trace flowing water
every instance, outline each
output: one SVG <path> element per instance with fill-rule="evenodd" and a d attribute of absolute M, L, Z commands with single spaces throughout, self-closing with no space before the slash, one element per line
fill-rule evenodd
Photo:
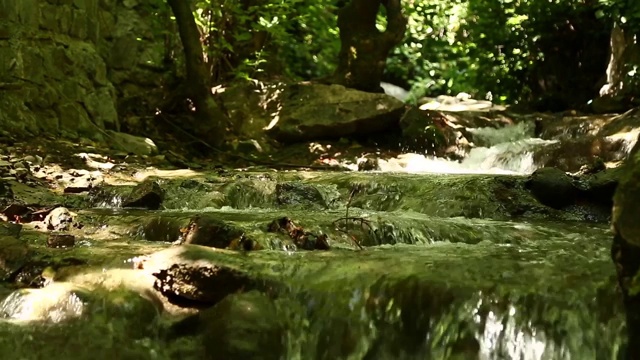
<path fill-rule="evenodd" d="M 195 207 L 197 196 L 181 195 L 171 202 L 171 209 L 155 212 L 96 209 L 80 211 L 79 216 L 88 223 L 100 224 L 95 233 L 109 233 L 109 241 L 87 239 L 66 255 L 89 262 L 85 272 L 97 270 L 99 281 L 67 277 L 65 282 L 54 282 L 42 289 L 13 291 L 0 305 L 4 321 L 0 327 L 0 351 L 11 359 L 99 359 L 103 358 L 170 359 L 471 359 L 486 360 L 615 359 L 623 345 L 624 319 L 609 251 L 611 236 L 607 224 L 525 218 L 511 219 L 489 191 L 494 178 L 516 179 L 535 170 L 532 153 L 551 142 L 532 138 L 530 126 L 521 125 L 502 130 L 478 129 L 473 134 L 485 146 L 473 149 L 462 163 L 411 155 L 381 163 L 383 169 L 397 174 L 323 174 L 306 181 L 322 189 L 325 198 L 347 184 L 376 184 L 376 190 L 354 199 L 349 215 L 367 220 L 365 225 L 352 224 L 351 234 L 359 237 L 366 250 L 358 250 L 344 232 L 337 230 L 334 221 L 344 216 L 344 208 L 307 208 L 284 209 L 271 205 L 259 191 L 233 190 L 233 197 L 222 208 Z M 177 339 L 165 336 L 166 324 L 173 319 L 149 309 L 125 289 L 105 292 L 98 287 L 119 278 L 126 284 L 137 281 L 128 259 L 171 247 L 168 243 L 149 242 L 149 234 L 140 226 L 151 217 L 169 218 L 182 225 L 195 214 L 206 214 L 243 228 L 246 233 L 260 239 L 269 249 L 247 253 L 209 252 L 204 256 L 275 284 L 275 300 L 253 292 L 231 296 L 234 300 L 203 335 Z M 332 251 L 298 251 L 261 230 L 270 220 L 286 215 L 311 229 L 330 235 Z M 437 175 L 420 173 L 452 173 L 458 175 Z"/>
<path fill-rule="evenodd" d="M 541 151 L 545 147 L 557 143 L 557 140 L 545 140 L 533 137 L 534 129 L 531 122 L 522 121 L 514 125 L 501 128 L 487 128 L 469 129 L 477 146 L 471 149 L 462 161 L 456 161 L 413 153 L 405 153 L 395 158 L 379 161 L 381 172 L 422 173 L 463 174 L 530 174 L 540 166 L 534 162 L 534 153 Z M 358 165 L 348 164 L 342 164 L 356 171 Z"/>

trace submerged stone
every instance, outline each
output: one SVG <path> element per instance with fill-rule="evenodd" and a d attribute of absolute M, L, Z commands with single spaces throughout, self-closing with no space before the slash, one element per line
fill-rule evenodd
<path fill-rule="evenodd" d="M 254 281 L 246 275 L 239 271 L 223 266 L 192 266 L 175 264 L 168 268 L 153 274 L 157 279 L 154 284 L 154 288 L 159 291 L 173 304 L 189 307 L 207 307 L 216 304 L 230 294 L 247 291 L 256 286 Z"/>
<path fill-rule="evenodd" d="M 326 206 L 324 198 L 318 189 L 313 185 L 300 182 L 285 182 L 277 184 L 275 189 L 277 202 L 281 206 L 295 206 L 309 208 L 325 208 Z"/>
<path fill-rule="evenodd" d="M 558 209 L 565 207 L 573 203 L 577 194 L 577 189 L 574 185 L 572 179 L 564 172 L 555 168 L 543 168 L 535 171 L 531 176 L 528 182 L 528 187 L 534 195 L 542 204 Z"/>
<path fill-rule="evenodd" d="M 145 208 L 151 210 L 155 210 L 159 209 L 164 199 L 164 191 L 156 181 L 148 180 L 141 183 L 132 189 L 130 193 L 124 200 L 122 205 L 123 207 L 138 208 Z"/>
<path fill-rule="evenodd" d="M 70 234 L 53 233 L 48 235 L 47 242 L 47 247 L 54 248 L 66 248 L 73 247 L 76 242 L 75 236 Z"/>
<path fill-rule="evenodd" d="M 242 229 L 229 224 L 208 214 L 202 214 L 193 218 L 187 226 L 183 236 L 184 240 L 183 243 L 188 244 L 207 246 L 211 247 L 224 249 L 229 247 L 235 241 L 240 242 L 243 237 L 244 233 Z"/>

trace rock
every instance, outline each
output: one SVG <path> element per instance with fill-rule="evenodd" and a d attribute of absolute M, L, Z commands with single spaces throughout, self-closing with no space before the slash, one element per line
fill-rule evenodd
<path fill-rule="evenodd" d="M 399 86 L 390 83 L 382 82 L 381 81 L 380 85 L 384 91 L 385 94 L 392 96 L 397 99 L 404 102 L 408 100 L 410 95 L 409 91 Z"/>
<path fill-rule="evenodd" d="M 0 236 L 11 236 L 17 238 L 19 238 L 20 234 L 22 230 L 22 225 L 16 223 L 4 222 L 0 222 Z"/>
<path fill-rule="evenodd" d="M 274 301 L 265 295 L 255 291 L 229 296 L 212 308 L 204 311 L 199 315 L 203 342 L 208 359 L 247 359 L 274 360 L 281 359 L 284 354 L 285 346 L 286 329 Z"/>
<path fill-rule="evenodd" d="M 588 199 L 595 203 L 609 207 L 609 208 L 613 206 L 613 198 L 620 179 L 625 170 L 623 165 L 616 168 L 606 169 L 602 171 L 586 177 L 584 181 L 585 186 L 584 193 Z"/>
<path fill-rule="evenodd" d="M 256 286 L 255 282 L 246 275 L 237 270 L 217 265 L 205 266 L 174 264 L 169 268 L 153 274 L 156 278 L 154 286 L 172 304 L 188 307 L 206 307 L 214 305 L 229 295 L 234 293 L 248 291 Z"/>
<path fill-rule="evenodd" d="M 638 142 L 630 154 L 624 166 L 614 198 L 614 205 L 612 215 L 613 226 L 620 237 L 630 244 L 634 246 L 640 247 L 640 223 L 638 215 L 640 212 L 640 182 L 637 180 L 640 179 L 640 142 Z"/>
<path fill-rule="evenodd" d="M 17 170 L 18 169 L 28 169 L 28 165 L 21 161 L 20 161 L 13 163 L 13 168 Z"/>
<path fill-rule="evenodd" d="M 28 258 L 27 258 L 29 251 L 28 247 L 16 237 L 5 235 L 0 235 L 0 281 L 7 281 L 12 274 L 23 266 L 27 262 Z"/>
<path fill-rule="evenodd" d="M 573 172 L 577 172 L 585 165 L 595 164 L 599 161 L 612 162 L 623 160 L 626 155 L 623 150 L 624 146 L 623 141 L 611 141 L 604 137 L 600 136 L 595 136 L 583 135 L 576 138 L 566 139 L 562 139 L 555 143 L 549 144 L 534 152 L 534 163 L 539 164 L 544 164 L 545 167 L 554 167 L 564 171 Z"/>
<path fill-rule="evenodd" d="M 617 113 L 625 111 L 629 106 L 628 101 L 624 97 L 618 96 L 605 96 L 601 97 L 598 97 L 593 100 L 590 105 L 591 111 L 596 114 Z"/>
<path fill-rule="evenodd" d="M 267 232 L 274 233 L 279 233 L 287 235 L 293 242 L 293 250 L 300 248 L 304 250 L 329 250 L 330 248 L 327 235 L 320 233 L 313 233 L 306 230 L 292 221 L 292 220 L 286 217 L 282 217 L 274 220 L 267 226 Z"/>
<path fill-rule="evenodd" d="M 238 141 L 233 144 L 234 150 L 240 153 L 249 155 L 263 152 L 263 148 L 258 141 L 253 139 L 246 140 Z"/>
<path fill-rule="evenodd" d="M 47 241 L 47 247 L 52 248 L 67 248 L 75 246 L 75 236 L 68 234 L 49 234 Z"/>
<path fill-rule="evenodd" d="M 305 208 L 310 207 L 315 207 L 326 208 L 326 204 L 323 196 L 317 188 L 313 185 L 300 182 L 285 182 L 276 184 L 276 199 L 279 205 L 284 206 L 296 206 Z"/>
<path fill-rule="evenodd" d="M 27 176 L 31 173 L 29 169 L 25 168 L 18 168 L 10 171 L 10 174 L 15 175 L 16 179 L 21 180 L 26 180 Z"/>
<path fill-rule="evenodd" d="M 376 158 L 368 158 L 364 160 L 359 162 L 358 163 L 358 171 L 376 171 L 380 170 L 379 160 Z"/>
<path fill-rule="evenodd" d="M 443 115 L 434 111 L 422 111 L 415 107 L 409 107 L 403 115 L 400 121 L 400 126 L 402 130 L 402 138 L 401 145 L 404 149 L 415 152 L 433 155 L 442 155 L 447 148 L 451 145 L 455 145 L 456 136 L 451 128 L 447 126 Z"/>
<path fill-rule="evenodd" d="M 119 132 L 109 130 L 105 132 L 109 135 L 109 142 L 113 149 L 141 156 L 152 156 L 158 154 L 158 149 L 154 142 L 150 139 Z"/>
<path fill-rule="evenodd" d="M 17 286 L 23 288 L 27 287 L 30 288 L 41 288 L 49 284 L 55 275 L 55 271 L 49 267 L 44 261 L 32 261 L 21 267 L 17 272 L 12 275 L 11 281 Z"/>
<path fill-rule="evenodd" d="M 123 202 L 122 207 L 127 208 L 145 208 L 151 210 L 158 210 L 164 198 L 164 192 L 160 186 L 156 181 L 146 180 L 132 189 L 130 193 Z"/>
<path fill-rule="evenodd" d="M 287 87 L 283 92 L 282 107 L 278 122 L 269 127 L 268 132 L 277 140 L 284 142 L 300 142 L 328 138 L 336 139 L 352 135 L 365 135 L 382 132 L 396 127 L 404 108 L 404 104 L 400 101 L 385 94 L 368 93 L 346 88 L 339 85 L 299 84 Z"/>
<path fill-rule="evenodd" d="M 89 191 L 95 186 L 96 180 L 92 175 L 88 173 L 89 174 L 84 174 L 79 176 L 71 177 L 66 183 L 64 189 L 64 193 L 71 194 L 76 194 Z"/>
<path fill-rule="evenodd" d="M 63 207 L 57 207 L 50 212 L 45 218 L 44 222 L 48 230 L 59 231 L 68 231 L 72 227 L 75 215 L 68 210 L 67 208 Z"/>
<path fill-rule="evenodd" d="M 638 142 L 631 152 L 624 165 L 624 169 L 614 196 L 614 203 L 612 215 L 612 227 L 614 235 L 611 251 L 612 259 L 615 266 L 619 285 L 622 291 L 626 310 L 628 341 L 626 359 L 634 359 L 640 357 L 640 280 L 639 276 L 640 272 L 640 181 L 640 142 Z"/>
<path fill-rule="evenodd" d="M 37 162 L 36 157 L 31 155 L 26 155 L 22 160 L 28 164 L 39 165 Z"/>
<path fill-rule="evenodd" d="M 528 188 L 536 198 L 541 203 L 550 207 L 558 209 L 562 208 L 571 204 L 575 201 L 578 190 L 574 185 L 572 179 L 564 172 L 555 168 L 542 168 L 535 171 L 530 177 L 527 183 Z"/>
<path fill-rule="evenodd" d="M 181 225 L 177 220 L 172 218 L 158 216 L 160 217 L 154 217 L 146 221 L 136 233 L 145 240 L 150 241 L 173 242 L 177 241 L 181 236 Z"/>
<path fill-rule="evenodd" d="M 244 241 L 244 231 L 241 229 L 228 224 L 210 215 L 203 214 L 195 217 L 191 220 L 184 235 L 184 243 L 189 244 L 206 246 L 224 249 L 229 247 L 232 243 Z"/>

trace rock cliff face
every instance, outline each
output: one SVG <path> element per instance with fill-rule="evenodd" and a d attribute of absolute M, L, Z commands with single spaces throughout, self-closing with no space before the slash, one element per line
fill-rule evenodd
<path fill-rule="evenodd" d="M 12 1 L 0 1 L 0 98 L 0 135 L 36 135 L 45 134 L 72 138 L 83 137 L 102 141 L 106 136 L 104 130 L 119 130 L 122 122 L 117 112 L 132 103 L 145 104 L 139 97 L 158 87 L 162 77 L 157 74 L 163 70 L 164 41 L 155 26 L 162 26 L 158 10 L 153 8 L 148 0 L 18 0 Z"/>

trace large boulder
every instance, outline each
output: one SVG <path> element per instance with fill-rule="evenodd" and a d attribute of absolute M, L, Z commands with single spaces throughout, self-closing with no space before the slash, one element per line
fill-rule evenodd
<path fill-rule="evenodd" d="M 627 314 L 627 327 L 629 336 L 626 354 L 626 359 L 635 359 L 640 358 L 640 279 L 638 275 L 640 268 L 640 180 L 640 144 L 636 144 L 627 160 L 614 197 L 614 204 L 612 218 L 612 226 L 614 233 L 614 238 L 611 251 L 612 257 L 616 270 L 620 287 L 622 291 Z"/>
<path fill-rule="evenodd" d="M 277 140 L 284 142 L 299 142 L 316 139 L 337 138 L 356 135 L 364 135 L 383 132 L 398 126 L 399 121 L 404 111 L 404 103 L 394 97 L 384 94 L 363 92 L 338 85 L 327 85 L 304 83 L 290 86 L 284 89 L 281 98 L 281 109 L 278 120 L 269 126 L 268 131 Z"/>

